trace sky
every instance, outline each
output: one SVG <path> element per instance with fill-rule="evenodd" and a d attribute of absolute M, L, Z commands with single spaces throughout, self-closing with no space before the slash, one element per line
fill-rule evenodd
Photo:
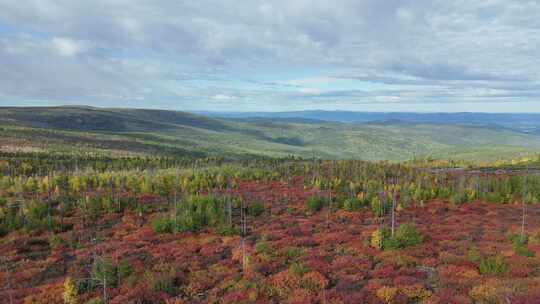
<path fill-rule="evenodd" d="M 191 111 L 283 111 L 314 109 L 364 111 L 451 112 L 540 112 L 540 1 L 518 0 L 332 0 L 274 0 L 270 1 L 204 0 L 79 0 L 0 0 L 0 106 L 89 105 L 93 106 L 151 108 Z"/>

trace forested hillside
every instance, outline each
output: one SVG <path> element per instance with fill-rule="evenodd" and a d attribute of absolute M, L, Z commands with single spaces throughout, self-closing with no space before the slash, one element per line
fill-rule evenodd
<path fill-rule="evenodd" d="M 520 155 L 534 153 L 540 149 L 540 136 L 498 126 L 479 126 L 456 124 L 412 123 L 393 121 L 358 124 L 313 121 L 304 119 L 217 119 L 181 112 L 157 110 L 122 109 L 109 109 L 85 107 L 50 107 L 46 108 L 0 108 L 0 148 L 5 151 L 43 151 L 112 153 L 116 155 L 156 155 L 197 157 L 222 156 L 233 158 L 242 158 L 253 156 L 283 157 L 293 155 L 306 158 L 345 159 L 388 160 L 400 161 L 415 158 L 490 160 L 515 157 Z"/>
<path fill-rule="evenodd" d="M 353 123 L 380 122 L 389 121 L 399 121 L 411 123 L 438 124 L 461 124 L 483 126 L 499 126 L 527 132 L 537 132 L 540 128 L 540 114 L 536 113 L 476 113 L 472 112 L 454 113 L 426 113 L 404 112 L 365 112 L 343 111 L 304 110 L 306 111 L 278 112 L 199 112 L 210 117 L 241 118 L 261 118 L 306 120 L 315 121 L 327 121 Z"/>

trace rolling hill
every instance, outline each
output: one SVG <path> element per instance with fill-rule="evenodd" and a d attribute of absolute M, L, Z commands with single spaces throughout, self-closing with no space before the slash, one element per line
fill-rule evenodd
<path fill-rule="evenodd" d="M 6 107 L 0 108 L 0 149 L 7 151 L 19 150 L 32 151 L 55 151 L 60 152 L 85 151 L 123 155 L 128 154 L 146 155 L 225 156 L 236 158 L 252 155 L 278 157 L 292 155 L 305 157 L 336 158 L 352 158 L 370 160 L 407 160 L 416 156 L 449 159 L 493 159 L 516 156 L 540 151 L 540 136 L 497 125 L 475 125 L 455 123 L 412 122 L 398 120 L 374 121 L 366 123 L 351 123 L 289 118 L 276 119 L 266 118 L 216 118 L 175 111 L 132 109 L 112 109 L 85 107 L 36 107 L 32 108 Z"/>
<path fill-rule="evenodd" d="M 211 117 L 224 118 L 237 118 L 241 119 L 250 118 L 282 119 L 293 120 L 327 121 L 349 123 L 358 123 L 396 121 L 415 123 L 432 124 L 459 124 L 485 126 L 496 125 L 526 132 L 538 132 L 540 129 L 540 114 L 536 113 L 476 113 L 472 112 L 454 113 L 427 113 L 405 112 L 371 112 L 337 111 L 308 110 L 304 111 L 278 112 L 200 112 L 200 114 Z"/>

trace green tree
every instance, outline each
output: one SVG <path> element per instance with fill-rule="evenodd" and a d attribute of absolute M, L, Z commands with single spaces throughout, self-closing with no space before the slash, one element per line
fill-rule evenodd
<path fill-rule="evenodd" d="M 92 269 L 92 278 L 98 281 L 107 288 L 111 287 L 115 287 L 117 283 L 117 276 L 116 269 L 110 260 L 103 258 L 98 258 L 94 263 Z"/>

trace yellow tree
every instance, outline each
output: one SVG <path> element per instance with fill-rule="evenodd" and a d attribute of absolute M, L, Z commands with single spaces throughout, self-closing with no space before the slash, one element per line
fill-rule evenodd
<path fill-rule="evenodd" d="M 73 281 L 69 276 L 65 281 L 64 284 L 64 291 L 63 295 L 64 303 L 67 304 L 77 304 L 77 289 Z"/>

